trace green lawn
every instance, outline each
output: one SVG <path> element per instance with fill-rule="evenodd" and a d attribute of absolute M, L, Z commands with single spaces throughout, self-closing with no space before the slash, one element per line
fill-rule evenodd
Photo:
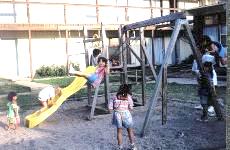
<path fill-rule="evenodd" d="M 199 100 L 199 98 L 197 94 L 197 85 L 184 85 L 173 83 L 167 85 L 167 97 L 170 99 L 179 99 L 183 101 L 195 101 Z M 67 77 L 69 78 L 65 78 L 42 80 L 36 81 L 39 82 L 43 83 L 56 84 L 63 85 L 63 87 L 68 86 L 74 78 L 73 78 Z M 153 83 L 147 83 L 145 88 L 146 94 L 148 97 L 152 95 L 153 94 L 153 90 L 155 86 L 155 84 Z M 87 90 L 86 88 L 82 88 L 80 91 L 70 97 L 72 98 L 87 97 Z M 225 99 L 226 93 L 226 88 L 224 87 L 218 87 L 217 90 L 218 97 Z M 132 86 L 132 92 L 135 94 L 141 94 L 141 84 L 137 84 Z M 116 92 L 118 88 L 118 83 L 112 84 L 113 86 L 110 87 L 110 93 L 116 93 Z M 99 94 L 104 94 L 104 87 L 102 83 L 100 90 L 99 89 Z M 94 89 L 92 89 L 93 94 L 94 93 Z"/>
<path fill-rule="evenodd" d="M 75 78 L 76 77 L 70 76 L 66 76 L 64 77 L 58 77 L 54 78 L 56 77 L 50 78 L 38 79 L 34 79 L 33 82 L 42 83 L 54 85 L 58 85 L 63 88 L 64 87 L 68 86 Z"/>
<path fill-rule="evenodd" d="M 0 95 L 8 94 L 10 91 L 14 91 L 18 93 L 30 92 L 31 91 L 29 87 L 27 87 L 15 84 L 14 82 L 4 79 L 0 79 Z"/>
<path fill-rule="evenodd" d="M 20 107 L 20 112 L 25 112 L 26 110 L 30 110 L 32 109 L 33 111 L 34 107 L 39 106 L 38 100 L 36 100 L 36 96 L 32 95 L 33 94 L 28 94 L 26 95 L 18 95 L 18 97 L 17 102 Z M 8 102 L 7 98 L 6 97 L 2 97 L 1 99 L 0 97 L 0 112 L 5 111 L 6 111 L 7 108 L 6 105 Z"/>
<path fill-rule="evenodd" d="M 190 101 L 199 100 L 199 98 L 197 95 L 197 86 L 195 85 L 183 85 L 172 83 L 173 84 L 168 84 L 167 91 L 167 97 L 170 99 L 179 99 L 183 101 Z M 32 109 L 37 106 L 39 105 L 37 100 L 36 97 L 38 95 L 30 94 L 22 95 L 20 93 L 18 96 L 18 103 L 21 107 L 21 111 Z M 55 78 L 43 79 L 35 80 L 32 82 L 46 83 L 54 85 L 60 85 L 62 88 L 68 86 L 74 79 L 74 77 L 67 77 L 63 78 Z M 23 87 L 18 85 L 16 85 L 12 82 L 6 83 L 8 82 L 5 82 L 5 86 L 1 86 L 1 92 L 5 94 L 6 94 L 10 91 L 11 91 L 15 90 L 16 92 L 21 93 L 30 91 L 27 87 Z M 71 99 L 75 99 L 75 100 L 80 98 L 87 97 L 87 89 L 83 87 L 80 91 L 74 94 L 69 98 Z M 146 86 L 145 90 L 148 97 L 152 95 L 155 84 L 151 83 L 147 83 Z M 226 93 L 226 88 L 224 87 L 220 87 L 222 88 L 217 88 L 217 91 L 218 97 L 225 99 Z M 0 100 L 0 111 L 2 111 L 6 110 L 6 105 L 7 101 L 6 97 L 1 97 Z M 137 84 L 132 86 L 132 92 L 135 94 L 141 94 L 141 84 Z M 116 82 L 116 86 L 114 85 L 110 87 L 110 93 L 116 93 L 118 87 Z M 99 89 L 99 94 L 104 94 L 104 87 L 102 83 L 100 90 Z M 93 95 L 94 93 L 94 89 L 92 89 Z"/>

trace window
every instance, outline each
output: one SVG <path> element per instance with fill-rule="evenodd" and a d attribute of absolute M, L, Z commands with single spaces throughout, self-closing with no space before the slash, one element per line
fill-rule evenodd
<path fill-rule="evenodd" d="M 225 25 L 221 25 L 221 32 L 220 37 L 220 41 L 224 47 L 226 47 L 227 39 L 227 26 Z"/>
<path fill-rule="evenodd" d="M 217 15 L 213 15 L 211 16 L 206 16 L 204 17 L 205 23 L 205 25 L 213 25 L 218 24 L 218 16 Z"/>

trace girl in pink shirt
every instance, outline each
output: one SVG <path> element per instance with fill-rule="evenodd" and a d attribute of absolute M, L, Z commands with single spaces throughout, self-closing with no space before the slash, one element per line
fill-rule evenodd
<path fill-rule="evenodd" d="M 86 78 L 91 85 L 95 88 L 95 87 L 99 86 L 105 75 L 105 74 L 109 74 L 109 67 L 107 61 L 107 59 L 106 58 L 101 56 L 101 57 L 98 58 L 98 65 L 96 69 L 95 73 L 91 74 L 84 73 L 79 71 L 75 71 L 74 74 L 77 74 L 75 75 L 80 76 Z"/>
<path fill-rule="evenodd" d="M 130 142 L 130 149 L 135 150 L 136 150 L 135 144 L 134 143 L 134 139 L 133 126 L 133 122 L 132 117 L 130 111 L 131 110 L 133 109 L 133 101 L 132 99 L 130 90 L 128 85 L 126 84 L 124 84 L 120 86 L 116 96 L 113 97 L 109 103 L 109 107 L 108 105 L 110 111 L 113 111 L 113 115 L 112 124 L 116 126 L 117 128 L 117 137 L 119 149 L 122 149 L 122 127 L 126 128 L 127 130 Z"/>

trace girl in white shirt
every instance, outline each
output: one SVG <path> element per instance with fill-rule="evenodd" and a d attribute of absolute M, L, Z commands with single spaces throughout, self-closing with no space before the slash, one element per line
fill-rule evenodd
<path fill-rule="evenodd" d="M 48 100 L 49 100 L 53 99 L 56 95 L 60 95 L 61 93 L 61 88 L 59 86 L 55 87 L 51 86 L 47 86 L 49 87 L 46 87 L 40 91 L 38 95 L 38 99 L 40 102 L 43 108 L 46 108 L 48 105 Z"/>

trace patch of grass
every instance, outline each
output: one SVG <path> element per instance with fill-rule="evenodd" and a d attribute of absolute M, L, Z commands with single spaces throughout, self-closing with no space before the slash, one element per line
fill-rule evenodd
<path fill-rule="evenodd" d="M 32 94 L 28 95 L 20 95 L 18 96 L 18 100 L 17 100 L 19 107 L 20 105 L 21 111 L 22 112 L 23 112 L 27 110 L 31 110 L 31 109 L 33 110 L 35 106 L 40 106 L 38 99 L 37 101 L 37 96 L 31 95 Z"/>
<path fill-rule="evenodd" d="M 168 83 L 167 92 L 167 97 L 170 99 L 179 99 L 184 101 L 188 101 L 199 100 L 199 98 L 197 94 L 197 85 L 184 85 L 173 83 L 169 84 Z M 34 107 L 39 106 L 39 102 L 36 98 L 37 95 L 27 94 L 29 95 L 18 95 L 18 103 L 21 108 L 21 112 L 28 110 L 34 109 Z M 58 85 L 63 88 L 68 86 L 75 78 L 76 77 L 66 77 L 62 78 L 37 79 L 32 82 L 44 83 L 54 85 Z M 22 92 L 23 90 L 22 86 L 18 86 L 13 84 L 14 83 L 9 83 L 9 84 L 8 88 L 6 83 L 4 87 L 1 86 L 2 89 L 0 92 L 7 94 L 8 92 L 9 91 L 14 90 L 17 92 Z M 87 97 L 88 92 L 86 86 L 80 90 L 76 93 L 69 97 L 69 99 L 73 99 L 78 100 L 78 99 L 83 97 Z M 147 83 L 146 86 L 145 91 L 147 96 L 151 96 L 152 95 L 154 91 L 152 90 L 156 87 L 154 83 Z M 225 99 L 226 93 L 226 88 L 224 87 L 219 87 L 217 88 L 217 92 L 218 98 L 220 98 Z M 6 110 L 6 105 L 8 101 L 7 101 L 6 97 L 2 97 L 1 99 L 0 97 L 0 110 Z M 137 94 L 141 94 L 141 84 L 137 84 L 132 86 L 132 92 Z M 118 89 L 119 85 L 114 85 L 111 81 L 110 92 L 111 93 L 116 93 Z M 99 90 L 99 95 L 104 93 L 104 84 L 102 83 Z M 92 93 L 94 96 L 95 89 L 92 88 Z M 28 92 L 27 86 L 24 90 Z"/>
<path fill-rule="evenodd" d="M 74 98 L 75 99 L 85 97 L 87 97 L 88 91 L 87 92 L 87 88 L 85 85 L 85 87 L 81 89 L 76 93 L 74 94 L 70 97 L 69 96 L 70 99 Z M 118 88 L 118 86 L 114 85 L 115 86 L 111 86 L 110 89 L 110 93 L 114 93 L 117 92 Z M 103 83 L 100 87 L 98 94 L 99 95 L 104 94 L 104 85 Z M 95 91 L 95 90 L 96 89 L 92 88 L 91 87 L 92 95 L 94 95 Z"/>
<path fill-rule="evenodd" d="M 8 80 L 2 79 L 0 79 L 0 95 L 8 94 L 10 91 L 16 91 L 14 92 L 19 93 L 29 92 L 32 90 L 28 87 L 24 86 L 15 84 L 14 82 Z"/>
<path fill-rule="evenodd" d="M 190 101 L 197 100 L 199 99 L 197 89 L 197 85 L 185 85 L 173 83 L 169 83 L 167 87 L 167 97 L 170 99 L 178 99 L 186 101 L 186 100 Z M 226 93 L 226 87 L 219 87 L 216 89 L 218 98 L 220 98 L 225 99 Z M 153 93 L 153 89 L 155 88 L 155 84 L 151 83 L 147 83 L 145 89 L 147 96 L 151 96 Z M 139 94 L 141 94 L 141 86 L 140 84 L 138 85 L 134 85 L 132 88 L 132 92 Z"/>
<path fill-rule="evenodd" d="M 120 82 L 121 76 L 119 74 L 115 74 L 111 76 L 109 76 L 109 81 L 112 82 Z"/>
<path fill-rule="evenodd" d="M 188 100 L 193 101 L 191 100 L 196 100 L 198 99 L 197 92 L 197 85 L 184 85 L 173 83 L 169 84 L 168 83 L 168 88 L 167 92 L 168 98 L 175 99 L 180 99 L 185 101 Z"/>
<path fill-rule="evenodd" d="M 5 111 L 7 108 L 7 106 L 6 106 L 8 102 L 7 97 L 3 97 L 1 98 L 0 99 L 0 111 Z"/>
<path fill-rule="evenodd" d="M 39 79 L 35 79 L 31 82 L 43 83 L 45 84 L 58 85 L 63 88 L 69 85 L 75 78 L 76 77 L 70 76 L 65 76 L 67 77 L 57 78 L 53 77 L 55 78 L 47 78 Z"/>
<path fill-rule="evenodd" d="M 20 112 L 25 112 L 23 111 L 34 109 L 34 107 L 39 105 L 39 103 L 37 99 L 35 98 L 37 97 L 30 94 L 28 95 L 18 95 L 17 98 L 18 96 L 17 102 L 20 107 Z M 0 100 L 0 111 L 5 111 L 7 110 L 7 106 L 6 106 L 9 101 L 8 102 L 7 97 L 1 97 Z"/>
<path fill-rule="evenodd" d="M 65 76 L 67 77 L 59 78 L 50 78 L 38 79 L 34 79 L 33 82 L 49 84 L 54 85 L 58 85 L 62 88 L 66 87 L 72 83 L 75 78 L 75 77 L 71 76 L 73 77 Z M 83 88 L 76 93 L 71 96 L 70 99 L 72 98 L 83 97 L 87 97 L 87 92 L 88 92 L 86 87 Z M 116 92 L 118 88 L 118 86 L 114 86 L 110 87 L 110 92 Z M 99 90 L 99 94 L 103 94 L 104 92 L 104 83 L 102 83 L 101 88 Z M 92 88 L 92 94 L 94 94 L 95 90 L 96 89 Z"/>
<path fill-rule="evenodd" d="M 197 85 L 185 85 L 173 83 L 169 83 L 167 87 L 167 97 L 171 99 L 180 99 L 186 101 L 186 100 L 190 100 L 190 101 L 199 99 L 198 95 L 197 94 Z M 36 82 L 51 84 L 55 85 L 56 84 L 62 86 L 60 87 L 65 87 L 69 85 L 74 79 L 74 77 L 68 77 L 64 78 L 55 78 L 51 79 L 37 80 Z M 147 96 L 151 96 L 155 87 L 155 83 L 147 83 L 145 89 Z M 72 96 L 73 97 L 87 97 L 87 90 L 86 88 L 82 88 L 81 90 Z M 217 93 L 218 97 L 220 97 L 224 99 L 226 94 L 225 95 L 226 88 L 224 87 L 218 87 L 217 89 Z M 142 93 L 141 88 L 141 84 L 137 84 L 132 86 L 132 92 L 135 93 L 140 94 Z M 112 86 L 114 85 L 110 86 L 110 93 L 114 93 L 117 92 L 118 88 L 118 86 Z M 104 86 L 103 83 L 101 87 L 99 90 L 99 94 L 103 94 L 104 92 Z M 94 94 L 94 89 L 92 89 L 92 94 Z M 112 80 L 115 80 L 113 76 Z M 114 83 L 112 82 L 110 81 L 110 83 Z"/>
<path fill-rule="evenodd" d="M 38 100 L 37 99 L 37 95 L 32 95 L 34 94 L 30 93 L 26 95 L 20 95 L 19 93 L 17 101 L 19 106 L 20 106 L 20 112 L 24 112 L 28 110 L 34 110 L 35 108 L 36 107 L 40 105 Z M 69 85 L 74 79 L 74 77 L 69 77 L 65 78 L 57 78 L 43 79 L 35 80 L 35 82 L 39 83 L 43 83 L 55 85 L 60 85 L 61 87 L 65 87 Z M 86 87 L 84 87 L 76 93 L 69 97 L 68 99 L 74 99 L 76 100 L 82 97 L 87 97 L 87 92 L 88 92 Z M 0 98 L 0 111 L 6 111 L 7 109 L 6 104 L 7 106 L 8 101 L 6 96 L 4 96 Z M 113 86 L 109 88 L 111 92 L 116 92 L 118 87 L 119 86 Z M 103 84 L 99 90 L 99 94 L 104 94 L 104 87 Z M 94 95 L 95 89 L 92 88 L 92 95 L 93 93 Z M 14 89 L 8 88 L 10 91 Z M 5 87 L 1 87 L 5 90 L 6 90 Z"/>

